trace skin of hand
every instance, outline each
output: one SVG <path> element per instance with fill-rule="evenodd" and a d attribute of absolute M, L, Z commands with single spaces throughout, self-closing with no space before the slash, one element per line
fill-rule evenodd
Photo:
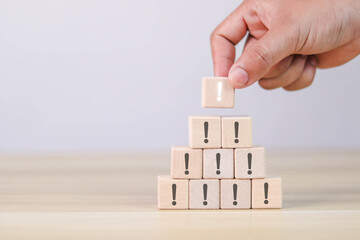
<path fill-rule="evenodd" d="M 271 89 L 282 87 L 287 90 L 298 90 L 311 85 L 315 76 L 316 68 L 328 68 L 341 65 L 356 57 L 360 52 L 360 0 L 246 0 L 229 15 L 214 31 L 211 35 L 211 45 L 215 76 L 228 76 L 230 82 L 234 88 L 241 88 L 248 87 L 258 80 L 261 87 Z M 235 61 L 235 47 L 245 36 L 249 32 L 242 55 Z"/>

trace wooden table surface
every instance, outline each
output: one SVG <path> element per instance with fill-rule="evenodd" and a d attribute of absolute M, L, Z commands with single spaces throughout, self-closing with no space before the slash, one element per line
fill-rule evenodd
<path fill-rule="evenodd" d="M 284 203 L 282 210 L 213 210 L 161 211 L 157 210 L 157 175 L 169 174 L 170 165 L 169 154 L 135 154 L 84 156 L 71 156 L 14 157 L 0 156 L 0 240 L 24 239 L 28 240 L 55 239 L 183 239 L 347 239 L 360 239 L 360 151 L 333 151 L 298 153 L 300 152 L 287 152 L 269 153 L 267 159 L 268 174 L 279 175 L 283 178 Z"/>

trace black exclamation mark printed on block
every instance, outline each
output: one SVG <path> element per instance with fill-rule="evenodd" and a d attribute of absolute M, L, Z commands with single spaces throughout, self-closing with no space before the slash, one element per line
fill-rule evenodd
<path fill-rule="evenodd" d="M 248 155 L 248 167 L 249 171 L 248 169 L 248 174 L 251 175 L 252 173 L 251 167 L 252 161 L 252 154 L 250 153 L 248 153 L 247 157 Z"/>
<path fill-rule="evenodd" d="M 208 203 L 207 202 L 207 193 L 208 185 L 207 184 L 203 184 L 203 190 L 204 200 L 203 204 L 205 207 Z"/>
<path fill-rule="evenodd" d="M 234 198 L 233 205 L 236 206 L 237 204 L 237 184 L 233 184 L 233 194 Z"/>
<path fill-rule="evenodd" d="M 176 184 L 172 184 L 172 199 L 173 197 L 172 205 L 175 206 L 176 204 L 176 200 L 175 202 L 176 198 Z"/>
<path fill-rule="evenodd" d="M 188 175 L 189 173 L 188 169 L 189 161 L 189 154 L 187 153 L 186 152 L 184 156 L 185 158 L 185 175 Z"/>
<path fill-rule="evenodd" d="M 208 138 L 208 124 L 209 126 L 208 122 L 204 122 L 204 132 L 205 136 L 204 143 L 208 143 L 210 141 L 206 138 Z"/>
<path fill-rule="evenodd" d="M 216 174 L 219 175 L 220 175 L 221 171 L 219 170 L 220 168 L 220 160 L 221 156 L 220 153 L 217 153 L 216 156 L 216 161 L 217 169 Z"/>
<path fill-rule="evenodd" d="M 234 122 L 235 136 L 234 142 L 237 143 L 239 143 L 238 134 L 239 127 L 239 123 L 238 122 Z"/>
<path fill-rule="evenodd" d="M 269 186 L 267 182 L 265 182 L 264 185 L 264 189 L 265 197 L 264 204 L 268 204 L 268 199 L 267 201 L 268 197 L 268 194 Z"/>

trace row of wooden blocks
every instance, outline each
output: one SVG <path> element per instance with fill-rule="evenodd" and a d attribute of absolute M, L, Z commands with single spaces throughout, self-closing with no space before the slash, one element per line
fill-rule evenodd
<path fill-rule="evenodd" d="M 178 179 L 174 179 L 169 176 L 158 176 L 158 208 L 161 209 L 245 209 L 282 208 L 282 180 L 278 177 L 248 180 L 244 179 L 202 179 L 196 180 Z"/>
<path fill-rule="evenodd" d="M 189 147 L 185 147 L 173 146 L 171 153 L 171 177 L 178 179 L 200 179 L 204 178 L 223 179 L 229 179 L 233 178 L 242 179 L 265 178 L 266 174 L 265 161 L 265 148 L 263 147 L 238 148 L 234 149 L 193 149 Z"/>
<path fill-rule="evenodd" d="M 215 116 L 189 116 L 189 144 L 191 148 L 243 148 L 252 147 L 252 121 L 251 117 L 247 116 L 229 116 L 225 117 Z"/>

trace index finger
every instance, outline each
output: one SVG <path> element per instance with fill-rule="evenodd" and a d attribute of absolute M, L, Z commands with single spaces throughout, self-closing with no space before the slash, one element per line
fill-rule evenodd
<path fill-rule="evenodd" d="M 214 72 L 215 76 L 226 77 L 228 76 L 229 71 L 235 60 L 235 45 L 241 41 L 245 36 L 247 32 L 247 26 L 243 18 L 243 8 L 241 4 L 240 6 L 231 13 L 213 32 L 210 39 L 211 44 L 212 56 L 214 67 Z"/>

